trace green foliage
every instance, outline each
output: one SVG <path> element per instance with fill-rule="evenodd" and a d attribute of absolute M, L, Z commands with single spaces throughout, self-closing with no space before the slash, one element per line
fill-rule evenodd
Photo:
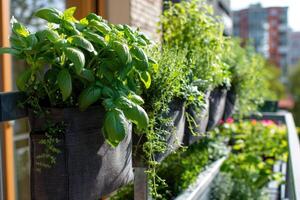
<path fill-rule="evenodd" d="M 162 181 L 157 183 L 157 187 L 159 195 L 152 198 L 159 199 L 163 199 L 165 200 L 172 199 L 177 196 L 183 191 L 191 184 L 195 181 L 199 173 L 204 170 L 207 165 L 225 155 L 228 150 L 224 146 L 222 142 L 213 138 L 206 137 L 201 141 L 192 145 L 187 148 L 183 148 L 180 150 L 172 154 L 163 161 L 158 168 L 157 172 Z M 124 199 L 129 200 L 133 199 L 133 186 L 134 185 L 130 184 L 126 186 L 119 189 L 115 194 L 110 197 L 110 199 L 115 200 L 122 200 Z"/>
<path fill-rule="evenodd" d="M 202 91 L 221 85 L 230 86 L 230 76 L 227 65 L 223 60 L 223 56 L 226 55 L 225 37 L 223 35 L 223 28 L 220 22 L 213 15 L 213 8 L 204 1 L 198 0 L 193 0 L 191 1 L 184 1 L 174 4 L 170 3 L 166 5 L 168 9 L 164 12 L 160 23 L 163 28 L 163 36 L 164 42 L 168 45 L 177 47 L 181 49 L 186 49 L 188 52 L 186 61 L 188 64 L 191 70 L 190 74 L 192 78 L 191 81 L 202 80 Z"/>
<path fill-rule="evenodd" d="M 41 106 L 60 107 L 78 106 L 82 111 L 90 106 L 102 103 L 107 111 L 104 123 L 104 134 L 109 143 L 115 146 L 124 138 L 127 133 L 125 126 L 127 120 L 131 121 L 137 125 L 139 129 L 146 129 L 148 124 L 148 115 L 141 106 L 127 98 L 134 96 L 138 99 L 139 88 L 149 88 L 151 84 L 151 78 L 148 72 L 155 62 L 150 60 L 144 50 L 151 43 L 143 34 L 127 26 L 110 24 L 95 14 L 90 14 L 85 18 L 78 21 L 72 16 L 77 8 L 70 8 L 63 12 L 52 8 L 43 8 L 36 11 L 35 16 L 45 20 L 49 23 L 45 29 L 32 33 L 22 24 L 12 17 L 11 48 L 0 48 L 0 53 L 10 53 L 23 60 L 29 65 L 28 69 L 21 73 L 17 81 L 18 88 L 29 96 L 34 96 Z M 120 100 L 130 101 L 130 105 L 123 107 L 118 104 Z"/>
<path fill-rule="evenodd" d="M 233 185 L 232 190 L 224 193 L 216 194 L 216 196 L 221 196 L 225 194 L 226 198 L 215 198 L 218 199 L 256 199 L 255 197 L 262 191 L 269 181 L 274 180 L 281 181 L 282 175 L 279 173 L 273 173 L 273 165 L 279 161 L 287 161 L 287 147 L 286 128 L 285 126 L 277 125 L 274 122 L 267 120 L 261 122 L 254 120 L 250 121 L 243 121 L 231 124 L 226 123 L 213 133 L 223 137 L 228 138 L 232 147 L 232 152 L 229 157 L 222 166 L 222 172 L 226 173 Z M 237 189 L 236 185 L 240 185 Z"/>
<path fill-rule="evenodd" d="M 230 68 L 232 79 L 232 88 L 235 92 L 237 96 L 237 101 L 236 110 L 240 117 L 248 114 L 256 110 L 258 106 L 262 104 L 266 99 L 273 99 L 275 95 L 271 88 L 276 84 L 281 88 L 283 87 L 276 78 L 274 74 L 275 68 L 269 66 L 264 58 L 260 55 L 249 45 L 244 48 L 240 46 L 240 41 L 236 39 L 232 40 L 227 40 L 227 43 L 230 49 L 227 54 L 226 61 L 231 67 Z"/>
<path fill-rule="evenodd" d="M 299 89 L 300 81 L 299 77 L 300 75 L 300 63 L 297 64 L 299 65 L 294 66 L 294 68 L 291 72 L 289 76 L 289 90 L 292 95 L 294 102 L 295 100 L 295 105 L 293 109 L 292 108 L 293 115 L 295 118 L 295 122 L 298 127 L 300 124 L 300 87 Z"/>

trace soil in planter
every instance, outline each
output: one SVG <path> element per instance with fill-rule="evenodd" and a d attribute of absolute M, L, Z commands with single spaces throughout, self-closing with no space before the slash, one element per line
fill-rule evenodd
<path fill-rule="evenodd" d="M 209 119 L 207 129 L 207 131 L 211 130 L 218 125 L 223 117 L 226 99 L 227 90 L 226 89 L 222 87 L 217 87 L 219 88 L 216 88 L 211 92 L 209 100 Z"/>
<path fill-rule="evenodd" d="M 232 116 L 234 112 L 236 100 L 236 94 L 233 88 L 231 88 L 228 92 L 227 90 L 226 99 L 225 107 L 224 112 L 223 119 L 225 122 L 228 118 L 232 117 Z"/>
<path fill-rule="evenodd" d="M 208 122 L 209 116 L 209 100 L 210 92 L 207 92 L 205 96 L 203 108 L 196 108 L 192 106 L 189 106 L 187 110 L 188 115 L 192 118 L 193 121 L 189 122 L 188 123 L 188 118 L 187 120 L 185 128 L 185 133 L 184 144 L 188 146 L 189 145 L 199 140 L 204 137 L 206 130 Z"/>
<path fill-rule="evenodd" d="M 30 136 L 31 152 L 31 198 L 41 200 L 47 199 L 68 200 L 94 200 L 110 193 L 133 180 L 131 147 L 131 123 L 128 127 L 129 134 L 126 137 L 116 148 L 113 148 L 106 143 L 101 130 L 105 110 L 101 107 L 92 107 L 83 112 L 74 108 L 60 109 L 51 109 L 47 118 L 54 123 L 64 122 L 66 126 L 63 134 L 59 138 L 60 140 L 56 147 L 61 151 L 56 158 L 56 162 L 49 168 L 45 168 L 38 172 L 38 161 L 37 156 L 44 152 L 44 145 L 40 144 L 41 139 L 45 139 L 45 134 L 44 130 L 45 119 L 36 117 L 30 113 L 30 122 L 32 131 Z"/>
<path fill-rule="evenodd" d="M 185 114 L 184 101 L 177 99 L 170 103 L 170 107 L 169 112 L 170 113 L 166 114 L 166 118 L 171 120 L 173 125 L 174 126 L 170 126 L 166 125 L 165 129 L 167 134 L 168 135 L 162 136 L 162 140 L 166 142 L 167 146 L 166 145 L 166 150 L 164 152 L 160 152 L 154 155 L 156 161 L 160 162 L 167 156 L 172 152 L 179 148 L 183 143 L 185 128 Z M 135 134 L 134 132 L 133 137 L 133 165 L 136 166 L 146 166 L 146 159 L 143 150 L 143 145 L 147 140 L 146 135 L 144 134 Z"/>

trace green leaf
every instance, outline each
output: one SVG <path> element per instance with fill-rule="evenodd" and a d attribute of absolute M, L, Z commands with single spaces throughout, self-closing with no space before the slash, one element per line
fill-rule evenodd
<path fill-rule="evenodd" d="M 89 24 L 89 25 L 105 35 L 109 33 L 111 30 L 111 29 L 106 23 L 97 21 L 93 19 L 92 19 Z"/>
<path fill-rule="evenodd" d="M 91 21 L 92 20 L 101 21 L 102 19 L 103 18 L 99 16 L 94 13 L 89 13 L 86 18 L 87 20 Z"/>
<path fill-rule="evenodd" d="M 80 75 L 80 77 L 81 77 L 90 82 L 94 82 L 95 80 L 95 79 L 94 75 L 92 71 L 88 69 L 83 69 Z"/>
<path fill-rule="evenodd" d="M 36 16 L 45 20 L 49 22 L 59 24 L 61 22 L 61 18 L 62 14 L 61 12 L 54 8 L 43 8 L 38 10 L 37 10 L 35 14 L 35 16 Z"/>
<path fill-rule="evenodd" d="M 93 85 L 83 90 L 80 95 L 79 98 L 78 103 L 79 101 L 79 106 L 80 110 L 84 110 L 94 103 L 100 99 L 101 95 L 101 88 Z"/>
<path fill-rule="evenodd" d="M 79 49 L 71 47 L 66 47 L 65 49 L 64 47 L 64 52 L 69 60 L 71 60 L 74 64 L 76 73 L 77 73 L 79 76 L 85 64 L 85 59 L 84 55 Z"/>
<path fill-rule="evenodd" d="M 20 53 L 21 52 L 17 50 L 12 48 L 8 48 L 4 47 L 6 48 L 0 48 L 0 54 L 6 54 L 19 55 Z"/>
<path fill-rule="evenodd" d="M 102 46 L 102 47 L 106 47 L 107 45 L 107 43 L 103 37 L 94 33 L 88 31 L 84 31 L 83 33 L 84 37 L 88 39 L 90 41 L 98 44 Z"/>
<path fill-rule="evenodd" d="M 144 109 L 140 106 L 136 104 L 134 104 L 133 108 L 123 109 L 124 115 L 125 113 L 126 118 L 133 122 L 135 124 L 136 124 L 139 129 L 146 129 L 148 125 L 149 121 L 148 115 L 147 114 Z"/>
<path fill-rule="evenodd" d="M 76 7 L 71 7 L 67 9 L 63 12 L 63 18 L 68 21 L 72 21 L 74 22 L 77 20 L 74 18 L 74 14 L 76 10 Z"/>
<path fill-rule="evenodd" d="M 38 43 L 38 40 L 35 34 L 31 34 L 27 36 L 26 39 L 28 46 L 32 48 L 33 47 Z"/>
<path fill-rule="evenodd" d="M 57 78 L 57 82 L 59 87 L 62 94 L 63 100 L 64 101 L 71 95 L 72 89 L 72 81 L 71 76 L 68 70 L 66 69 L 62 69 L 58 74 Z"/>
<path fill-rule="evenodd" d="M 144 84 L 147 90 L 150 86 L 151 84 L 151 78 L 150 74 L 146 71 L 145 71 L 141 73 L 139 73 L 139 75 L 141 80 Z"/>
<path fill-rule="evenodd" d="M 103 87 L 103 88 L 102 92 L 103 96 L 108 97 L 113 97 L 114 93 L 112 89 L 108 87 Z"/>
<path fill-rule="evenodd" d="M 120 59 L 121 62 L 125 65 L 129 64 L 132 60 L 131 54 L 130 54 L 128 46 L 125 44 L 123 44 L 117 41 L 113 41 L 112 46 L 112 47 L 115 51 L 117 55 Z"/>
<path fill-rule="evenodd" d="M 148 125 L 149 121 L 148 115 L 142 107 L 123 96 L 121 96 L 117 101 L 116 105 L 123 111 L 127 119 L 128 119 L 134 123 L 135 124 L 136 124 L 139 129 L 146 129 Z"/>
<path fill-rule="evenodd" d="M 26 37 L 30 34 L 30 33 L 24 25 L 20 23 L 13 17 L 12 18 L 11 20 L 12 28 L 13 33 L 14 33 L 19 36 Z"/>
<path fill-rule="evenodd" d="M 90 52 L 95 52 L 95 50 L 92 44 L 86 39 L 81 36 L 77 35 L 73 35 L 75 36 L 72 36 L 67 39 L 69 43 L 74 45 L 78 47 L 80 47 Z"/>
<path fill-rule="evenodd" d="M 135 67 L 138 69 L 143 70 L 143 71 L 148 69 L 149 65 L 148 60 L 148 58 L 145 53 L 141 48 L 137 46 L 133 46 L 130 50 L 131 53 L 133 54 L 135 59 L 137 59 L 137 65 Z"/>
<path fill-rule="evenodd" d="M 128 98 L 133 102 L 139 105 L 140 105 L 144 104 L 144 100 L 138 95 L 134 94 L 129 94 Z"/>
<path fill-rule="evenodd" d="M 114 147 L 115 147 L 124 139 L 127 134 L 128 123 L 122 111 L 118 109 L 114 109 L 112 110 L 107 112 L 105 116 L 104 123 L 104 135 L 108 143 Z"/>
<path fill-rule="evenodd" d="M 26 83 L 27 85 L 30 79 L 32 74 L 32 70 L 30 68 L 25 70 L 18 76 L 18 77 L 16 81 L 16 84 L 19 90 L 21 91 L 25 91 L 26 89 Z"/>
<path fill-rule="evenodd" d="M 48 29 L 47 29 L 43 31 L 44 36 L 53 43 L 57 42 L 60 38 L 59 34 L 55 31 Z"/>

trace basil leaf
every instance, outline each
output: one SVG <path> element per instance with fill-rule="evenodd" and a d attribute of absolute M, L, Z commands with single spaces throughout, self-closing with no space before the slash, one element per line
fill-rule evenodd
<path fill-rule="evenodd" d="M 61 21 L 62 12 L 61 14 L 61 12 L 54 8 L 44 8 L 37 10 L 35 14 L 35 16 L 36 16 L 45 20 L 52 23 L 57 23 L 58 25 Z"/>
<path fill-rule="evenodd" d="M 58 85 L 62 94 L 63 100 L 64 101 L 71 95 L 72 89 L 72 81 L 71 76 L 68 70 L 66 69 L 62 69 L 58 74 L 57 79 Z"/>
<path fill-rule="evenodd" d="M 145 53 L 141 48 L 137 46 L 133 46 L 130 50 L 130 51 L 134 56 L 135 59 L 137 59 L 136 64 L 135 68 L 136 67 L 138 69 L 143 70 L 143 71 L 148 69 L 149 65 L 148 60 L 148 58 Z"/>
<path fill-rule="evenodd" d="M 104 35 L 108 34 L 111 30 L 111 29 L 106 23 L 97 21 L 94 19 L 92 19 L 89 24 L 90 26 L 94 28 L 98 31 L 104 34 Z"/>
<path fill-rule="evenodd" d="M 94 75 L 92 71 L 88 69 L 83 69 L 80 75 L 80 77 L 81 77 L 90 82 L 94 82 L 95 80 L 95 79 Z"/>
<path fill-rule="evenodd" d="M 118 109 L 114 109 L 112 110 L 107 112 L 105 116 L 104 123 L 104 135 L 107 141 L 111 146 L 115 147 L 124 139 L 127 134 L 127 131 L 128 123 L 122 111 Z"/>
<path fill-rule="evenodd" d="M 60 38 L 59 34 L 55 31 L 48 29 L 47 29 L 43 31 L 44 36 L 53 43 L 57 42 Z"/>
<path fill-rule="evenodd" d="M 16 81 L 16 84 L 19 90 L 21 91 L 25 91 L 26 89 L 26 85 L 29 81 L 31 77 L 32 73 L 32 70 L 31 69 L 27 69 L 23 71 L 18 77 Z"/>
<path fill-rule="evenodd" d="M 17 21 L 13 16 L 11 20 L 12 28 L 12 32 L 19 36 L 23 37 L 27 37 L 30 34 L 26 27 L 22 24 Z"/>
<path fill-rule="evenodd" d="M 86 39 L 81 36 L 77 35 L 73 35 L 75 36 L 72 36 L 67 39 L 69 43 L 74 45 L 78 47 L 80 47 L 90 52 L 95 52 L 97 54 L 95 51 L 95 50 L 92 44 Z"/>
<path fill-rule="evenodd" d="M 0 54 L 6 54 L 19 55 L 21 52 L 15 49 L 11 48 L 4 47 L 6 48 L 0 48 Z"/>
<path fill-rule="evenodd" d="M 128 46 L 126 44 L 118 42 L 119 41 L 113 41 L 112 46 L 112 47 L 115 51 L 117 55 L 120 59 L 123 64 L 125 65 L 129 64 L 132 60 L 131 54 L 130 54 Z"/>
<path fill-rule="evenodd" d="M 74 14 L 76 10 L 76 7 L 71 7 L 67 9 L 63 12 L 63 15 L 64 19 L 69 21 L 73 21 L 73 22 L 77 20 L 74 18 Z"/>
<path fill-rule="evenodd" d="M 96 86 L 91 86 L 82 91 L 82 93 L 80 94 L 78 102 L 79 102 L 79 106 L 80 110 L 84 110 L 94 103 L 100 99 L 101 95 L 101 88 Z"/>
<path fill-rule="evenodd" d="M 79 76 L 85 64 L 85 57 L 84 55 L 79 49 L 71 47 L 66 47 L 65 49 L 64 47 L 64 52 L 69 60 L 71 60 L 74 64 L 76 73 L 77 73 Z"/>
<path fill-rule="evenodd" d="M 102 47 L 106 47 L 107 45 L 106 41 L 105 40 L 102 36 L 96 34 L 88 31 L 84 31 L 83 34 L 89 41 L 96 43 L 102 46 Z"/>
<path fill-rule="evenodd" d="M 145 71 L 141 73 L 139 73 L 139 75 L 141 80 L 144 84 L 147 90 L 150 86 L 151 84 L 151 78 L 150 74 L 146 71 Z"/>

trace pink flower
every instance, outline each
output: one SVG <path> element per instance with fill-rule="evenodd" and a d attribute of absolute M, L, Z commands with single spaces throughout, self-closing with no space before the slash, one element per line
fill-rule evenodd
<path fill-rule="evenodd" d="M 261 123 L 266 126 L 274 125 L 275 123 L 271 120 L 262 120 Z"/>
<path fill-rule="evenodd" d="M 234 123 L 234 119 L 231 117 L 227 119 L 226 122 L 227 123 L 231 124 Z"/>

